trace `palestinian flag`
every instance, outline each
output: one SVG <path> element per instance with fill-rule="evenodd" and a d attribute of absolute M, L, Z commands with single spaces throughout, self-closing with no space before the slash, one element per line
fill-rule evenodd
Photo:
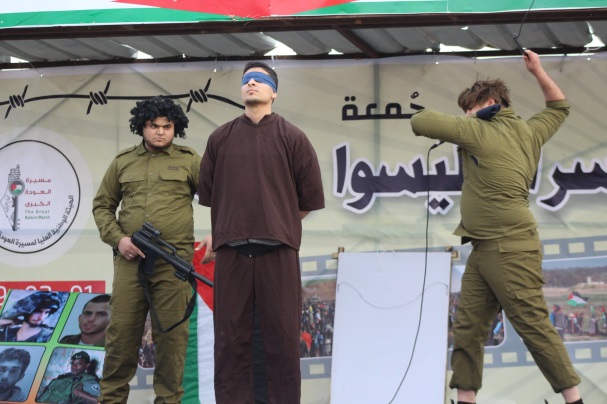
<path fill-rule="evenodd" d="M 325 8 L 353 2 L 355 0 L 270 0 L 226 1 L 207 2 L 196 0 L 182 0 L 178 2 L 174 0 L 113 0 L 118 3 L 132 4 L 165 9 L 172 9 L 223 15 L 228 15 L 243 18 L 258 18 L 282 15 L 291 15 Z"/>
<path fill-rule="evenodd" d="M 31 0 L 27 1 L 2 1 L 0 28 L 39 27 L 69 25 L 74 26 L 124 24 L 145 24 L 198 23 L 222 21 L 227 22 L 284 16 L 324 16 L 445 14 L 478 12 L 482 13 L 516 11 L 524 11 L 529 7 L 521 1 L 489 1 L 477 6 L 468 1 L 447 0 L 443 1 L 386 0 L 238 0 L 216 1 L 186 0 L 116 0 L 54 1 Z M 607 6 L 607 0 L 576 0 L 573 9 L 588 9 Z M 542 8 L 550 10 L 561 10 L 560 4 L 550 5 L 544 4 Z"/>
<path fill-rule="evenodd" d="M 567 304 L 574 307 L 578 307 L 583 306 L 587 303 L 588 299 L 581 296 L 578 292 L 574 291 L 572 291 L 568 297 Z"/>
<path fill-rule="evenodd" d="M 197 293 L 197 305 L 190 318 L 189 329 L 189 340 L 187 352 L 183 387 L 185 391 L 182 402 L 190 404 L 201 403 L 215 403 L 214 386 L 214 353 L 213 312 L 213 290 L 208 286 L 198 282 Z M 197 273 L 212 281 L 214 280 L 214 262 L 205 265 L 199 264 L 206 249 L 195 252 L 193 264 Z"/>

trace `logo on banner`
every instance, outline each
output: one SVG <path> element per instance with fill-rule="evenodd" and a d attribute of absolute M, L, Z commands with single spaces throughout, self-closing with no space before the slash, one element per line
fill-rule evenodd
<path fill-rule="evenodd" d="M 77 173 L 70 161 L 60 150 L 44 142 L 36 140 L 24 140 L 10 143 L 0 149 L 0 189 L 6 192 L 0 192 L 0 247 L 13 252 L 30 253 L 43 250 L 53 245 L 65 235 L 75 219 L 80 202 L 80 185 Z"/>

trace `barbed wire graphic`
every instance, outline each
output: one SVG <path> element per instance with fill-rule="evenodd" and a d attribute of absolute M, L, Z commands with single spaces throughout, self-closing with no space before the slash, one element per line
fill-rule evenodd
<path fill-rule="evenodd" d="M 91 91 L 87 94 L 57 94 L 26 98 L 29 85 L 26 85 L 21 95 L 10 95 L 6 101 L 0 101 L 0 106 L 9 105 L 3 119 L 7 119 L 12 109 L 20 108 L 24 108 L 27 103 L 52 99 L 88 99 L 89 103 L 86 112 L 87 116 L 95 105 L 103 106 L 108 104 L 112 100 L 140 100 L 152 97 L 158 95 L 140 96 L 115 96 L 107 95 L 110 88 L 111 80 L 108 81 L 104 89 L 100 91 Z M 190 111 L 193 103 L 204 103 L 212 99 L 243 109 L 245 107 L 236 102 L 224 97 L 208 93 L 212 78 L 209 78 L 204 88 L 190 89 L 186 94 L 164 95 L 164 96 L 174 100 L 178 99 L 189 98 L 186 113 Z"/>

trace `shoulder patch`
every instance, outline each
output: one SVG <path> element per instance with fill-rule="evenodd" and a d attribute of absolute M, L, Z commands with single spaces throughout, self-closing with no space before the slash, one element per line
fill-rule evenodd
<path fill-rule="evenodd" d="M 139 146 L 137 145 L 134 146 L 130 147 L 119 152 L 116 156 L 117 157 L 133 151 Z"/>
<path fill-rule="evenodd" d="M 191 148 L 187 146 L 179 145 L 175 144 L 173 145 L 175 149 L 176 150 L 177 150 L 188 153 L 194 155 L 197 153 Z"/>

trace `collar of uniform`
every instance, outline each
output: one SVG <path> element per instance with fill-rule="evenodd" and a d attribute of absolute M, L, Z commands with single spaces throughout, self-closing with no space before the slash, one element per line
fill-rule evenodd
<path fill-rule="evenodd" d="M 513 109 L 509 107 L 502 107 L 496 114 L 495 116 L 504 117 L 515 117 L 516 115 Z"/>
<path fill-rule="evenodd" d="M 137 154 L 140 155 L 149 152 L 144 146 L 143 140 L 137 147 L 136 150 Z M 153 152 L 156 153 L 164 152 L 170 155 L 174 152 L 175 148 L 174 149 L 174 145 L 171 141 L 171 144 L 166 148 L 160 151 Z"/>

